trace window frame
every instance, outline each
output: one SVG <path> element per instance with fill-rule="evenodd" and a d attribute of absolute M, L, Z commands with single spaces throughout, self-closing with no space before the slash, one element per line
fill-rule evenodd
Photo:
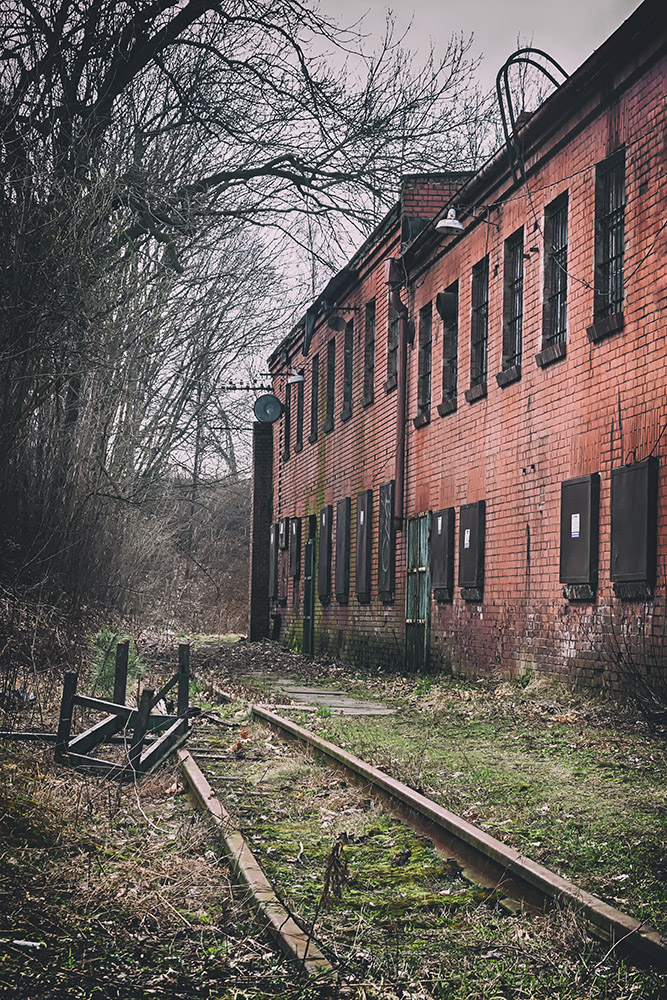
<path fill-rule="evenodd" d="M 319 354 L 313 355 L 311 366 L 311 388 L 310 411 L 310 431 L 308 441 L 313 444 L 317 439 L 318 435 L 319 415 Z"/>
<path fill-rule="evenodd" d="M 305 378 L 303 369 L 298 371 L 302 378 L 296 385 L 297 398 L 296 401 L 296 417 L 295 438 L 294 453 L 300 452 L 303 448 L 304 411 Z"/>
<path fill-rule="evenodd" d="M 471 278 L 471 321 L 470 344 L 470 388 L 466 393 L 467 402 L 472 402 L 486 395 L 487 391 L 489 333 L 488 329 L 489 307 L 489 255 L 488 253 L 473 266 Z"/>
<path fill-rule="evenodd" d="M 545 247 L 543 297 L 542 338 L 542 351 L 538 358 L 538 365 L 564 356 L 567 337 L 568 262 L 569 230 L 569 191 L 564 191 L 545 208 L 544 221 L 544 243 Z M 544 353 L 550 351 L 554 352 L 554 358 Z"/>
<path fill-rule="evenodd" d="M 389 291 L 388 296 L 387 323 L 387 377 L 385 383 L 385 391 L 388 392 L 392 390 L 397 386 L 398 376 L 399 325 L 400 321 L 400 314 L 393 305 L 391 295 Z"/>
<path fill-rule="evenodd" d="M 331 432 L 334 427 L 335 405 L 336 338 L 332 337 L 327 344 L 326 398 L 326 412 L 325 423 L 323 429 L 325 433 Z"/>
<path fill-rule="evenodd" d="M 288 380 L 285 387 L 285 397 L 283 413 L 284 417 L 283 434 L 283 461 L 287 462 L 290 456 L 291 438 L 291 395 L 292 385 Z"/>
<path fill-rule="evenodd" d="M 433 323 L 433 309 L 432 302 L 427 302 L 419 311 L 417 398 L 417 414 L 413 422 L 416 427 L 422 426 L 430 420 L 430 415 L 432 392 Z"/>
<path fill-rule="evenodd" d="M 454 295 L 456 301 L 453 320 L 449 320 L 444 316 L 442 322 L 442 360 L 441 383 L 441 401 L 438 405 L 438 411 L 441 417 L 457 410 L 458 381 L 458 347 L 459 281 L 457 280 L 445 289 L 445 295 Z"/>
<path fill-rule="evenodd" d="M 364 379 L 362 405 L 367 406 L 374 401 L 375 375 L 375 352 L 376 330 L 376 301 L 374 297 L 365 306 L 364 353 Z"/>
<path fill-rule="evenodd" d="M 342 409 L 340 418 L 343 422 L 349 419 L 352 414 L 353 384 L 353 365 L 354 343 L 354 320 L 350 319 L 346 324 L 344 334 L 343 363 L 343 390 Z"/>
<path fill-rule="evenodd" d="M 520 372 L 522 360 L 524 303 L 524 227 L 522 226 L 504 241 L 503 301 L 503 335 L 501 369 L 503 373 Z"/>

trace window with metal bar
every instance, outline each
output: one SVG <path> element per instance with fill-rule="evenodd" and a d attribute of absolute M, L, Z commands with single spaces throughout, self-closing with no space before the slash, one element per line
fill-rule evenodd
<path fill-rule="evenodd" d="M 431 403 L 432 346 L 432 305 L 429 303 L 420 310 L 419 317 L 419 346 L 418 369 L 418 409 L 421 415 L 429 412 Z"/>
<path fill-rule="evenodd" d="M 471 328 L 471 362 L 470 383 L 471 387 L 486 385 L 487 375 L 488 337 L 489 272 L 489 259 L 487 255 L 472 268 L 472 305 Z"/>
<path fill-rule="evenodd" d="M 291 432 L 291 393 L 292 385 L 288 382 L 285 389 L 284 417 L 283 460 L 287 461 L 290 454 Z"/>
<path fill-rule="evenodd" d="M 341 415 L 341 420 L 345 421 L 351 416 L 352 410 L 353 365 L 353 347 L 354 329 L 353 320 L 349 320 L 346 325 L 344 337 L 344 361 L 343 384 L 343 405 Z"/>
<path fill-rule="evenodd" d="M 446 406 L 457 400 L 458 354 L 458 281 L 446 289 L 446 294 L 452 296 L 451 301 L 452 305 L 443 319 L 443 347 L 442 370 L 442 403 Z"/>
<path fill-rule="evenodd" d="M 503 336 L 502 369 L 507 370 L 521 365 L 522 349 L 523 295 L 523 263 L 524 235 L 522 227 L 504 242 L 504 285 L 503 308 Z"/>
<path fill-rule="evenodd" d="M 387 353 L 387 379 L 385 389 L 388 390 L 395 387 L 397 383 L 398 367 L 399 321 L 399 315 L 391 301 L 391 293 L 390 293 L 388 305 Z"/>
<path fill-rule="evenodd" d="M 318 416 L 319 404 L 319 355 L 315 355 L 312 360 L 311 369 L 311 388 L 310 411 L 310 428 L 309 441 L 312 443 L 317 440 L 319 415 Z"/>
<path fill-rule="evenodd" d="M 544 284 L 543 325 L 543 349 L 566 341 L 567 325 L 567 263 L 568 241 L 568 193 L 565 192 L 546 207 L 545 214 L 545 261 Z"/>
<path fill-rule="evenodd" d="M 304 405 L 304 390 L 305 382 L 303 378 L 296 385 L 297 394 L 296 407 L 296 419 L 295 452 L 302 450 L 303 446 Z M 303 376 L 303 370 L 298 373 Z"/>
<path fill-rule="evenodd" d="M 624 292 L 623 277 L 624 255 L 625 163 L 625 149 L 620 149 L 596 166 L 596 221 L 595 258 L 595 296 L 594 319 L 604 319 L 622 311 Z"/>
<path fill-rule="evenodd" d="M 335 394 L 335 338 L 332 338 L 327 345 L 327 368 L 326 391 L 326 417 L 324 427 L 325 434 L 329 432 L 333 429 L 334 423 Z"/>
<path fill-rule="evenodd" d="M 374 393 L 375 358 L 375 332 L 376 310 L 375 298 L 366 304 L 365 315 L 364 363 L 364 382 L 362 404 L 367 405 L 373 401 Z"/>

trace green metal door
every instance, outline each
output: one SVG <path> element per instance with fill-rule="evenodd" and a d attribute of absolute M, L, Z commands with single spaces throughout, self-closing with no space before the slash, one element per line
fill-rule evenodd
<path fill-rule="evenodd" d="M 430 592 L 431 586 L 430 563 L 430 547 L 431 513 L 428 512 L 408 520 L 407 557 L 406 641 L 406 668 L 417 672 L 428 664 L 430 638 Z"/>
<path fill-rule="evenodd" d="M 305 547 L 304 572 L 304 598 L 303 621 L 303 653 L 311 656 L 314 652 L 314 620 L 315 598 L 315 561 L 316 539 L 311 537 L 307 541 Z"/>

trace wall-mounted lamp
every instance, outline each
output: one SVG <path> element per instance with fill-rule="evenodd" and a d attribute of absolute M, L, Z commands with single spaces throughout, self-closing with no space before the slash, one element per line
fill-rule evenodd
<path fill-rule="evenodd" d="M 341 332 L 346 329 L 347 323 L 343 316 L 333 313 L 328 317 L 327 322 L 328 327 L 334 331 Z"/>
<path fill-rule="evenodd" d="M 295 369 L 292 369 L 288 372 L 287 381 L 288 384 L 293 384 L 300 383 L 305 381 L 303 374 L 299 372 Z"/>
<path fill-rule="evenodd" d="M 436 224 L 435 230 L 445 235 L 463 231 L 464 227 L 462 223 L 456 218 L 456 212 L 454 208 L 449 208 L 446 218 L 439 220 Z"/>

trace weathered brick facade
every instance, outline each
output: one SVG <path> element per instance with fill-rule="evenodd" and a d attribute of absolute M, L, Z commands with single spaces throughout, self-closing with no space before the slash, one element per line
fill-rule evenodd
<path fill-rule="evenodd" d="M 658 4 L 646 3 L 523 125 L 518 136 L 526 174 L 514 182 L 504 148 L 474 176 L 445 174 L 405 179 L 402 200 L 350 263 L 333 296 L 314 304 L 306 346 L 304 323 L 296 327 L 271 358 L 276 394 L 284 401 L 288 371 L 303 371 L 303 445 L 297 443 L 297 384 L 290 386 L 290 448 L 285 452 L 285 415 L 274 431 L 273 519 L 297 518 L 301 521 L 298 560 L 279 550 L 274 605 L 281 613 L 283 641 L 301 648 L 304 605 L 304 551 L 309 535 L 320 531 L 320 511 L 331 506 L 331 594 L 315 597 L 314 648 L 365 663 L 404 664 L 407 620 L 415 616 L 412 597 L 406 606 L 408 525 L 417 515 L 431 512 L 431 538 L 447 510 L 454 508 L 453 590 L 442 585 L 440 566 L 416 567 L 428 591 L 427 646 L 431 663 L 463 672 L 523 675 L 529 671 L 615 685 L 614 643 L 644 648 L 648 632 L 660 635 L 665 604 L 667 404 L 667 264 L 667 25 Z M 635 545 L 625 528 L 620 480 L 615 480 L 617 515 L 612 579 L 611 472 L 650 459 L 657 459 L 657 581 L 645 560 L 628 583 L 621 564 Z M 401 443 L 398 412 L 402 384 L 391 345 L 385 258 L 393 258 L 408 316 L 405 433 Z M 592 550 L 583 579 L 568 566 L 568 552 L 586 544 L 587 515 L 578 499 L 561 526 L 561 485 L 583 477 L 583 490 L 599 488 L 599 512 L 590 513 Z M 378 539 L 380 489 L 400 476 L 399 448 L 404 447 L 404 501 L 393 531 Z M 360 494 L 371 490 L 370 597 L 357 595 Z M 337 527 L 343 499 L 350 497 L 349 598 L 336 584 L 336 561 L 346 549 Z M 333 425 L 326 429 L 328 344 L 335 341 Z M 395 583 L 391 594 L 380 567 L 394 543 Z M 317 429 L 311 434 L 313 358 L 318 357 Z M 406 240 L 405 219 L 423 218 L 422 211 L 437 217 Z M 434 227 L 452 206 L 464 228 L 460 231 Z M 484 541 L 478 564 L 461 566 L 477 543 L 478 525 Z M 640 493 L 637 525 L 653 502 Z M 458 336 L 455 374 L 450 363 L 455 328 Z M 374 346 L 369 345 L 374 304 Z M 429 330 L 431 371 L 428 391 Z"/>

